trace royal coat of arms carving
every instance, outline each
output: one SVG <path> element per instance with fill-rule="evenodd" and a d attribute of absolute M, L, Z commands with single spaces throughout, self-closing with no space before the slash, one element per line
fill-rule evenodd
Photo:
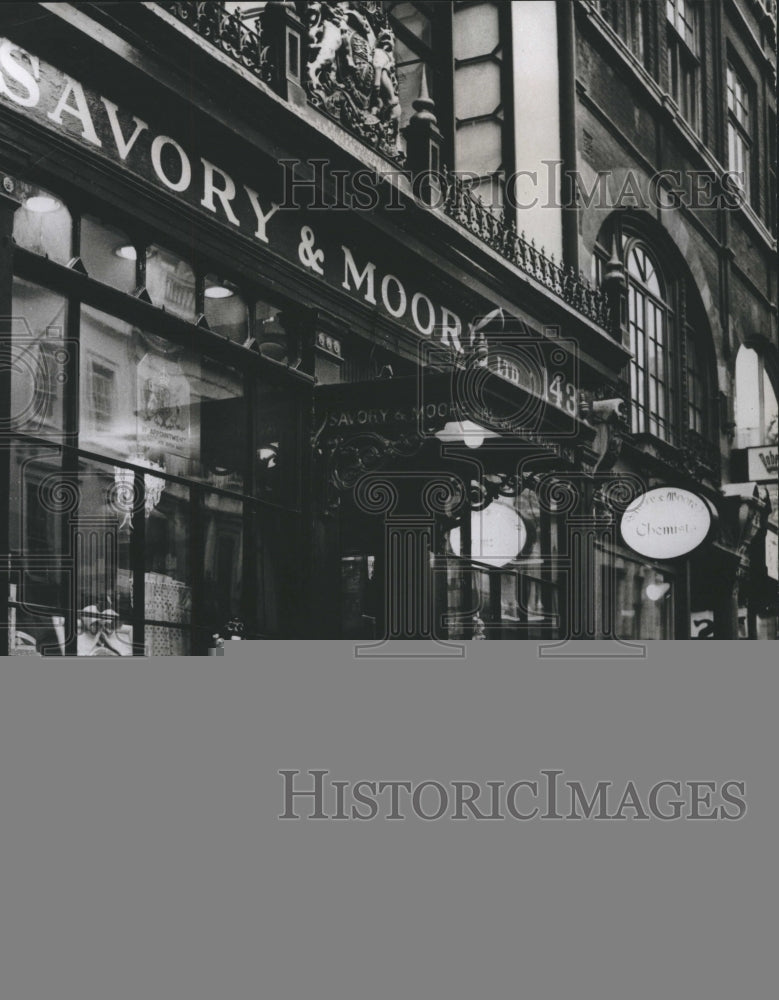
<path fill-rule="evenodd" d="M 306 81 L 310 102 L 330 114 L 386 155 L 397 157 L 401 109 L 398 94 L 398 81 L 395 62 L 395 37 L 379 2 L 351 2 L 312 2 L 307 4 L 308 50 Z"/>

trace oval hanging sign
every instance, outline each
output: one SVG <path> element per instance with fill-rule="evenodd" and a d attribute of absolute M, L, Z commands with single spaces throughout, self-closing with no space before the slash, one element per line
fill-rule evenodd
<path fill-rule="evenodd" d="M 675 487 L 660 487 L 649 491 L 636 498 L 625 511 L 622 517 L 620 527 L 623 540 L 633 550 L 644 556 L 657 559 L 670 559 L 689 554 L 706 540 L 712 525 L 712 513 L 708 503 L 696 494 Z"/>

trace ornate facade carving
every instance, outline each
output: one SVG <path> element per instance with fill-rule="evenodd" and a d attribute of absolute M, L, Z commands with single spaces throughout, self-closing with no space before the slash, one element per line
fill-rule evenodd
<path fill-rule="evenodd" d="M 398 155 L 399 124 L 401 112 L 394 52 L 395 38 L 379 2 L 312 2 L 307 5 L 308 53 L 306 81 L 310 102 L 335 118 L 385 154 L 394 157 Z"/>

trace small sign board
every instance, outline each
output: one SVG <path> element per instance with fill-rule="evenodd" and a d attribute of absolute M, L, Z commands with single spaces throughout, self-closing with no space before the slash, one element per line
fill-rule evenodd
<path fill-rule="evenodd" d="M 751 447 L 747 449 L 747 480 L 755 482 L 776 481 L 779 474 L 779 445 L 767 446 Z"/>
<path fill-rule="evenodd" d="M 680 488 L 664 486 L 649 491 L 636 498 L 625 511 L 622 517 L 620 527 L 622 538 L 631 549 L 644 556 L 655 559 L 672 559 L 686 555 L 698 548 L 708 537 L 712 524 L 712 513 L 709 504 L 696 494 Z"/>

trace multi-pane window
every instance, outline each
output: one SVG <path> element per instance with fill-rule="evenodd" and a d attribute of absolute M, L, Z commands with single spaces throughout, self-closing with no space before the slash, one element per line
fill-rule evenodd
<path fill-rule="evenodd" d="M 688 0 L 667 0 L 666 8 L 668 28 L 667 35 L 668 69 L 669 88 L 682 116 L 696 133 L 700 131 L 700 78 L 699 7 Z"/>
<path fill-rule="evenodd" d="M 646 57 L 645 32 L 646 4 L 640 0 L 597 0 L 596 5 L 599 12 L 609 23 L 635 57 L 644 65 Z"/>
<path fill-rule="evenodd" d="M 746 199 L 750 200 L 751 148 L 752 144 L 751 131 L 749 91 L 744 80 L 730 63 L 727 68 L 728 137 L 728 167 L 735 181 L 741 189 Z"/>
<path fill-rule="evenodd" d="M 94 429 L 102 432 L 109 429 L 113 420 L 114 410 L 114 370 L 98 363 L 93 361 L 90 367 L 89 390 L 90 415 Z"/>
<path fill-rule="evenodd" d="M 695 433 L 705 436 L 707 432 L 707 406 L 705 373 L 696 341 L 689 329 L 686 335 L 686 359 L 688 422 L 688 428 Z"/>
<path fill-rule="evenodd" d="M 640 242 L 625 240 L 628 287 L 627 296 L 627 313 L 630 351 L 631 428 L 634 434 L 648 433 L 677 446 L 681 444 L 689 431 L 707 439 L 711 434 L 708 367 L 694 325 L 690 320 L 681 327 L 680 316 L 685 310 L 673 308 L 675 298 L 683 300 L 682 289 L 665 283 L 648 248 Z"/>
<path fill-rule="evenodd" d="M 697 11 L 695 4 L 690 0 L 667 0 L 666 7 L 666 13 L 669 23 L 674 27 L 681 38 L 692 48 L 695 43 Z"/>
<path fill-rule="evenodd" d="M 446 638 L 462 639 L 484 630 L 482 637 L 536 639 L 555 638 L 563 634 L 562 621 L 566 611 L 562 580 L 550 565 L 550 557 L 565 548 L 565 519 L 539 502 L 538 494 L 533 489 L 524 489 L 515 500 L 495 499 L 483 512 L 466 514 L 472 526 L 467 532 L 465 521 L 449 532 L 446 547 L 446 573 L 438 574 L 436 586 L 444 588 Z M 512 509 L 517 512 L 523 530 L 519 537 L 497 514 Z M 497 523 L 505 525 L 501 532 L 494 530 Z M 519 552 L 517 541 L 524 542 Z"/>
<path fill-rule="evenodd" d="M 500 3 L 455 3 L 453 11 L 455 145 L 455 165 L 457 170 L 475 175 L 472 189 L 489 207 L 500 208 L 502 204 L 502 188 L 501 177 L 504 170 L 504 131 L 507 127 L 503 80 L 505 51 L 503 40 L 507 35 Z"/>
<path fill-rule="evenodd" d="M 424 86 L 432 98 L 437 99 L 435 75 L 432 70 L 433 60 L 433 18 L 430 4 L 407 2 L 389 2 L 384 5 L 395 35 L 395 62 L 398 81 L 398 95 L 401 106 L 401 130 L 407 125 L 413 112 L 413 101 L 419 97 Z"/>
<path fill-rule="evenodd" d="M 627 256 L 628 290 L 628 318 L 632 358 L 630 365 L 632 429 L 635 433 L 649 433 L 675 444 L 676 398 L 673 376 L 675 359 L 669 334 L 669 311 L 654 262 L 642 244 L 632 244 Z"/>

